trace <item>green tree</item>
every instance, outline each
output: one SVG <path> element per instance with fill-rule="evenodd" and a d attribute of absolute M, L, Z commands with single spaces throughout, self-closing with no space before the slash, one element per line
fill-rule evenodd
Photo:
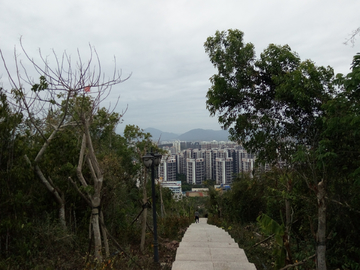
<path fill-rule="evenodd" d="M 243 40 L 243 32 L 235 29 L 221 32 L 217 31 L 213 37 L 209 37 L 204 45 L 211 62 L 219 72 L 211 77 L 212 86 L 207 93 L 207 107 L 211 114 L 218 116 L 219 123 L 229 130 L 232 140 L 241 142 L 248 151 L 255 153 L 260 162 L 267 162 L 274 165 L 280 161 L 285 161 L 290 164 L 299 146 L 304 146 L 308 149 L 318 149 L 321 133 L 323 127 L 321 117 L 323 113 L 322 105 L 331 99 L 334 93 L 332 83 L 334 74 L 330 67 L 318 67 L 312 62 L 308 60 L 302 62 L 297 54 L 293 52 L 288 45 L 282 46 L 271 44 L 261 53 L 260 58 L 256 60 L 254 47 L 251 43 L 245 44 Z M 318 202 L 317 269 L 326 269 L 325 257 L 326 208 L 325 198 L 326 194 L 326 177 L 319 172 L 311 180 L 316 187 L 309 185 L 315 191 Z"/>
<path fill-rule="evenodd" d="M 140 180 L 140 187 L 143 193 L 142 200 L 143 209 L 142 216 L 142 224 L 141 237 L 140 248 L 143 253 L 145 248 L 145 244 L 147 216 L 147 207 L 144 207 L 148 204 L 147 185 L 147 175 L 148 173 L 145 166 L 143 166 L 142 158 L 146 153 L 151 151 L 158 152 L 161 150 L 152 142 L 151 138 L 151 134 L 141 129 L 137 126 L 133 125 L 127 125 L 124 130 L 124 137 L 131 152 L 130 159 L 132 163 L 132 177 L 134 181 Z"/>
<path fill-rule="evenodd" d="M 333 257 L 343 257 L 342 261 L 343 265 L 337 265 L 337 267 L 354 268 L 354 264 L 350 267 L 350 263 L 358 262 L 356 267 L 360 267 L 359 255 L 360 250 L 357 243 L 359 242 L 358 235 L 354 233 L 355 219 L 359 218 L 359 202 L 357 192 L 360 186 L 360 162 L 358 158 L 360 151 L 360 53 L 354 56 L 351 68 L 351 72 L 345 76 L 338 74 L 336 79 L 336 83 L 339 89 L 338 93 L 334 98 L 323 105 L 325 112 L 322 118 L 324 125 L 324 129 L 322 133 L 322 139 L 317 153 L 319 165 L 333 178 L 338 180 L 332 182 L 329 188 L 333 192 L 329 194 L 329 211 L 337 209 L 334 214 L 341 212 L 341 216 L 332 220 L 331 226 L 335 236 L 334 245 L 340 243 L 343 245 L 343 250 L 347 250 L 351 252 L 342 253 L 339 249 L 331 250 Z"/>
<path fill-rule="evenodd" d="M 26 169 L 21 161 L 27 146 L 26 140 L 22 136 L 21 124 L 22 120 L 22 114 L 14 112 L 13 108 L 9 103 L 4 90 L 0 86 L 0 183 L 1 187 L 0 192 L 0 203 L 1 201 L 0 214 L 2 217 L 0 220 L 0 237 L 1 241 L 0 246 L 1 250 L 0 254 L 0 258 L 12 255 L 14 251 L 18 248 L 17 244 L 17 240 L 12 237 L 21 226 L 28 223 L 26 222 L 33 213 L 29 213 L 28 211 L 32 202 L 32 195 L 29 191 L 33 187 L 26 182 L 32 180 L 32 175 L 26 174 Z"/>
<path fill-rule="evenodd" d="M 69 126 L 74 126 L 80 130 L 81 138 L 81 145 L 78 155 L 78 162 L 76 167 L 77 177 L 84 191 L 83 193 L 78 187 L 78 191 L 92 208 L 92 225 L 95 244 L 95 256 L 98 260 L 102 259 L 101 249 L 102 250 L 99 218 L 101 214 L 99 210 L 101 203 L 101 192 L 103 184 L 103 174 L 94 148 L 92 135 L 90 129 L 95 114 L 99 111 L 101 102 L 109 93 L 111 87 L 124 81 L 116 70 L 110 78 L 106 80 L 101 71 L 101 64 L 95 49 L 90 46 L 90 59 L 84 63 L 79 53 L 75 66 L 70 57 L 64 52 L 60 60 L 54 51 L 53 56 L 56 63 L 53 67 L 47 59 L 40 54 L 41 59 L 39 63 L 29 56 L 21 44 L 22 51 L 29 62 L 40 77 L 40 82 L 36 83 L 27 76 L 28 72 L 19 68 L 23 67 L 19 59 L 15 57 L 16 72 L 12 73 L 5 61 L 1 50 L 0 53 L 11 84 L 13 99 L 36 133 L 41 139 L 35 155 L 26 155 L 26 159 L 42 182 L 54 197 L 59 206 L 59 219 L 64 228 L 66 227 L 65 204 L 65 194 L 53 180 L 53 176 L 46 173 L 40 165 L 49 146 L 56 141 L 56 136 Z M 87 97 L 94 94 L 93 99 Z M 103 238 L 106 247 L 106 237 Z M 108 256 L 108 248 L 105 252 Z"/>

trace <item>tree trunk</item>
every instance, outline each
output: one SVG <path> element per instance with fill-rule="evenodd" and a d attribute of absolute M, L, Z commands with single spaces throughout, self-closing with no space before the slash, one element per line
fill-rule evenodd
<path fill-rule="evenodd" d="M 57 134 L 60 130 L 67 114 L 66 112 L 62 117 L 60 122 L 51 134 L 47 139 L 44 137 L 45 141 L 43 145 L 37 154 L 33 162 L 35 170 L 40 179 L 46 187 L 50 193 L 52 193 L 55 197 L 55 198 L 59 205 L 59 219 L 60 223 L 64 230 L 67 230 L 65 211 L 65 200 L 63 192 L 54 184 L 50 177 L 46 178 L 38 165 L 39 162 L 43 156 L 46 150 Z M 34 125 L 37 130 L 39 130 L 32 116 L 30 116 L 30 120 Z M 26 161 L 31 165 L 29 158 L 25 155 Z M 67 101 L 69 100 L 71 94 L 68 94 Z M 66 108 L 68 103 L 66 101 Z"/>
<path fill-rule="evenodd" d="M 101 225 L 101 229 L 103 240 L 105 250 L 105 254 L 107 258 L 108 257 L 110 256 L 109 247 L 107 236 L 107 232 L 105 227 L 102 225 Z M 100 211 L 100 218 L 101 224 L 104 224 L 105 224 L 104 220 L 103 213 L 104 212 Z"/>
<path fill-rule="evenodd" d="M 141 242 L 140 246 L 141 252 L 144 252 L 145 248 L 146 232 L 147 216 L 147 209 L 146 207 L 143 211 L 142 218 L 142 229 L 141 238 Z"/>
<path fill-rule="evenodd" d="M 89 167 L 92 179 L 93 179 L 94 194 L 90 195 L 92 207 L 93 219 L 94 244 L 95 246 L 95 256 L 98 261 L 102 261 L 102 256 L 101 252 L 102 246 L 100 230 L 99 215 L 99 210 L 101 203 L 101 192 L 103 181 L 103 175 L 100 168 L 98 161 L 96 157 L 91 138 L 89 128 L 90 124 L 88 119 L 85 119 L 84 115 L 84 131 L 86 142 L 88 153 L 87 163 Z"/>
<path fill-rule="evenodd" d="M 326 205 L 325 200 L 326 192 L 324 180 L 322 180 L 318 185 L 317 201 L 318 203 L 318 218 L 317 241 L 317 250 L 316 269 L 321 270 L 326 270 L 326 215 Z"/>
<path fill-rule="evenodd" d="M 146 233 L 147 215 L 147 207 L 143 209 L 142 220 L 142 226 L 141 239 L 140 248 L 141 252 L 144 252 L 145 247 Z M 147 203 L 147 199 L 146 182 L 146 169 L 144 170 L 143 185 L 143 205 Z"/>
<path fill-rule="evenodd" d="M 59 219 L 60 223 L 65 231 L 67 228 L 66 224 L 65 207 L 65 199 L 62 192 L 55 186 L 50 177 L 46 178 L 38 165 L 35 165 L 33 168 L 35 172 L 41 181 L 45 186 L 50 193 L 54 195 L 55 199 L 59 205 Z M 25 155 L 25 159 L 28 164 L 32 167 L 32 164 L 30 160 L 27 155 Z"/>
<path fill-rule="evenodd" d="M 94 237 L 95 259 L 96 258 L 100 263 L 102 260 L 102 247 L 100 230 L 99 217 L 99 209 L 97 208 L 93 208 L 92 211 L 92 225 Z"/>
<path fill-rule="evenodd" d="M 160 194 L 161 210 L 161 216 L 162 218 L 166 215 L 163 201 L 162 192 L 162 188 L 160 183 L 159 188 Z"/>
<path fill-rule="evenodd" d="M 286 238 L 284 242 L 284 244 L 286 251 L 286 263 L 289 264 L 289 263 L 292 264 L 293 263 L 292 258 L 290 247 L 291 229 L 292 222 L 291 217 L 291 203 L 290 199 L 286 198 L 285 199 L 286 221 Z M 289 195 L 292 189 L 291 179 L 286 179 L 287 190 L 287 194 Z"/>
<path fill-rule="evenodd" d="M 291 204 L 289 199 L 285 199 L 285 203 L 286 219 L 286 228 L 289 238 L 290 236 L 291 219 Z"/>
<path fill-rule="evenodd" d="M 65 202 L 63 202 L 65 201 L 61 202 L 59 211 L 59 215 L 60 223 L 64 229 L 68 228 L 66 226 L 65 211 Z"/>
<path fill-rule="evenodd" d="M 99 164 L 94 151 L 90 134 L 89 129 L 89 125 L 88 120 L 84 119 L 84 130 L 78 164 L 77 171 L 77 175 L 83 187 L 87 187 L 88 185 L 82 173 L 83 168 L 84 158 L 85 156 L 93 182 L 93 186 L 94 190 L 92 194 L 88 192 L 87 193 L 88 200 L 85 195 L 77 188 L 77 190 L 86 200 L 92 208 L 92 216 L 91 221 L 93 229 L 95 252 L 95 257 L 98 261 L 102 261 L 102 243 L 101 238 L 99 217 L 100 213 L 99 209 L 101 204 L 101 192 L 103 181 L 103 176 L 99 166 Z M 86 151 L 86 147 L 87 149 L 87 154 Z"/>

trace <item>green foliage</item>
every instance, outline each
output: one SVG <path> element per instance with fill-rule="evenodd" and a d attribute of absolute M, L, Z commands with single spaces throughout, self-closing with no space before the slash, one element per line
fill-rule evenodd
<path fill-rule="evenodd" d="M 52 180 L 63 193 L 66 200 L 66 208 L 67 231 L 59 230 L 57 205 L 52 196 L 37 178 L 32 170 L 24 161 L 25 153 L 32 161 L 44 143 L 43 138 L 39 133 L 32 130 L 32 126 L 23 121 L 21 114 L 14 113 L 8 103 L 1 89 L 0 102 L 0 134 L 1 138 L 0 167 L 0 181 L 2 188 L 0 194 L 2 203 L 1 214 L 4 218 L 0 219 L 0 266 L 9 265 L 13 268 L 55 268 L 74 269 L 81 266 L 81 257 L 85 254 L 88 242 L 89 218 L 90 209 L 69 182 L 68 177 L 76 178 L 76 168 L 78 161 L 82 131 L 72 124 L 62 128 L 52 140 L 39 163 L 45 176 Z M 94 139 L 94 146 L 104 174 L 102 209 L 109 232 L 117 238 L 125 246 L 140 241 L 140 227 L 130 225 L 141 207 L 140 200 L 140 193 L 134 178 L 138 164 L 134 163 L 133 157 L 137 155 L 132 143 L 122 136 L 115 134 L 115 128 L 120 116 L 116 114 L 108 114 L 105 109 L 100 109 L 94 116 L 91 128 L 91 132 Z M 92 108 L 92 98 L 75 96 L 70 101 L 70 112 L 65 120 L 65 124 L 81 122 L 81 113 Z M 49 111 L 42 133 L 45 137 L 49 137 L 65 110 L 64 106 L 62 111 Z M 164 191 L 164 203 L 170 208 L 171 203 L 171 193 Z M 90 171 L 84 171 L 84 175 L 91 185 Z M 76 244 L 70 240 L 69 245 L 64 243 L 66 239 L 76 239 Z M 90 185 L 84 191 L 91 193 L 94 188 Z M 40 91 L 42 86 L 35 86 L 34 91 Z M 143 143 L 139 137 L 139 145 Z M 55 228 L 51 232 L 48 228 Z M 149 139 L 148 144 L 152 145 Z"/>
<path fill-rule="evenodd" d="M 127 125 L 124 130 L 124 142 L 127 146 L 127 159 L 123 162 L 128 162 L 127 167 L 132 170 L 132 175 L 135 175 L 139 173 L 141 168 L 143 167 L 142 162 L 142 158 L 147 152 L 162 153 L 162 150 L 157 147 L 157 145 L 152 142 L 150 133 L 144 132 L 144 130 L 135 125 Z"/>
<path fill-rule="evenodd" d="M 213 187 L 214 187 L 214 186 L 216 183 L 216 181 L 211 179 L 207 179 L 209 180 L 205 180 L 203 183 L 204 186 L 208 188 Z"/>
<path fill-rule="evenodd" d="M 359 75 L 360 73 L 360 67 L 359 62 L 360 56 L 359 54 L 354 57 L 351 72 L 345 77 L 341 74 L 337 76 L 336 83 L 341 90 L 338 95 L 331 100 L 322 105 L 326 113 L 322 118 L 325 128 L 322 134 L 323 136 L 318 151 L 319 159 L 325 164 L 332 174 L 341 176 L 346 175 L 357 183 L 360 183 L 360 164 L 357 157 L 360 146 L 359 142 L 360 136 L 360 131 L 359 127 L 360 121 L 360 96 L 358 92 L 360 83 Z"/>
<path fill-rule="evenodd" d="M 275 263 L 275 269 L 279 269 L 285 265 L 286 253 L 284 246 L 285 228 L 284 224 L 281 224 L 281 225 L 274 220 L 266 214 L 261 214 L 257 219 L 257 221 L 259 225 L 263 232 L 267 235 L 274 235 L 274 242 L 276 246 L 273 251 L 274 258 L 276 258 Z"/>
<path fill-rule="evenodd" d="M 230 30 L 221 32 L 217 31 L 213 37 L 209 37 L 204 45 L 211 61 L 218 70 L 218 74 L 213 75 L 211 79 L 212 85 L 207 94 L 207 107 L 212 115 L 218 115 L 219 122 L 229 129 L 232 140 L 240 141 L 249 152 L 257 153 L 258 160 L 271 163 L 280 160 L 288 160 L 296 150 L 296 145 L 314 145 L 319 138 L 317 136 L 320 122 L 317 120 L 322 113 L 321 105 L 331 98 L 333 73 L 332 68 L 317 67 L 310 61 L 301 62 L 297 54 L 293 52 L 288 45 L 282 46 L 271 44 L 261 54 L 259 59 L 255 59 L 254 47 L 251 43 L 245 44 L 243 40 L 243 33 L 238 30 Z"/>
<path fill-rule="evenodd" d="M 78 71 L 71 72 L 64 78 L 58 78 L 47 81 L 51 76 L 46 75 L 40 77 L 39 83 L 30 86 L 29 92 L 22 88 L 15 88 L 8 92 L 0 88 L 0 217 L 0 269 L 83 269 L 88 267 L 99 269 L 122 268 L 127 264 L 129 269 L 140 265 L 148 267 L 149 253 L 139 254 L 137 250 L 141 229 L 140 223 L 135 220 L 142 207 L 142 191 L 136 184 L 142 173 L 142 156 L 148 151 L 161 152 L 152 141 L 150 134 L 135 126 L 127 126 L 123 137 L 115 133 L 116 126 L 120 123 L 122 115 L 99 107 L 99 103 L 106 88 L 120 82 L 119 79 L 107 83 L 91 82 L 92 87 L 99 86 L 99 95 L 95 98 L 91 95 L 81 94 L 82 85 L 93 79 L 83 74 L 77 79 L 72 77 Z M 107 230 L 118 243 L 110 241 L 110 251 L 119 255 L 104 263 L 97 262 L 87 253 L 93 243 L 89 238 L 89 221 L 91 217 L 91 209 L 79 192 L 90 194 L 94 192 L 93 168 L 89 165 L 89 156 L 85 151 L 82 174 L 88 185 L 77 185 L 78 189 L 73 186 L 70 180 L 78 181 L 77 174 L 82 137 L 89 126 L 91 140 L 87 140 L 87 152 L 91 141 L 103 177 L 100 209 L 104 217 Z M 174 203 L 170 189 L 163 189 L 162 194 L 163 202 L 170 215 L 164 217 L 164 236 L 179 238 L 190 221 L 186 205 Z M 59 224 L 59 204 L 64 203 L 66 228 Z M 39 178 L 48 180 L 54 189 L 47 188 Z M 151 254 L 151 237 L 147 237 L 149 249 Z M 124 250 L 130 255 L 131 259 L 120 250 Z M 159 186 L 155 192 L 159 198 Z M 54 194 L 60 194 L 54 201 Z M 150 186 L 143 186 L 145 191 Z M 164 252 L 164 245 L 159 251 Z"/>
<path fill-rule="evenodd" d="M 245 174 L 243 175 L 239 175 L 237 179 L 235 179 L 232 185 L 231 190 L 223 193 L 212 188 L 210 188 L 209 197 L 209 201 L 207 207 L 210 214 L 222 217 L 232 222 L 238 222 L 242 223 L 255 222 L 259 214 L 266 211 L 266 197 L 264 197 L 266 193 L 266 187 L 264 183 L 259 181 Z"/>
<path fill-rule="evenodd" d="M 260 227 L 265 234 L 269 236 L 269 235 L 274 234 L 275 243 L 280 246 L 282 247 L 283 245 L 283 237 L 285 233 L 285 228 L 284 224 L 281 224 L 281 225 L 274 220 L 272 218 L 265 214 L 261 214 L 257 219 L 257 221 L 260 226 Z"/>
<path fill-rule="evenodd" d="M 91 127 L 91 134 L 93 139 L 93 143 L 97 143 L 97 148 L 102 150 L 105 146 L 109 150 L 111 150 L 115 140 L 116 140 L 115 128 L 119 124 L 121 116 L 117 113 L 114 112 L 110 113 L 104 108 L 100 108 L 94 116 Z"/>
<path fill-rule="evenodd" d="M 212 115 L 217 115 L 219 122 L 229 129 L 232 139 L 241 142 L 248 151 L 255 153 L 259 163 L 269 163 L 275 165 L 280 161 L 286 163 L 286 168 L 292 171 L 292 184 L 284 188 L 282 178 L 273 179 L 274 183 L 264 190 L 265 211 L 260 207 L 255 207 L 278 221 L 279 217 L 273 210 L 277 204 L 283 214 L 282 207 L 274 202 L 278 199 L 286 199 L 292 208 L 292 228 L 291 235 L 296 242 L 293 256 L 309 257 L 313 252 L 316 223 L 326 220 L 328 236 L 327 245 L 327 253 L 333 268 L 342 267 L 339 258 L 345 258 L 346 254 L 334 247 L 340 243 L 343 251 L 354 245 L 350 239 L 357 239 L 352 226 L 354 219 L 359 203 L 352 191 L 360 184 L 359 144 L 360 140 L 360 105 L 360 54 L 354 56 L 350 73 L 345 76 L 339 74 L 335 76 L 331 67 L 316 66 L 311 60 L 301 61 L 299 56 L 287 45 L 283 46 L 271 44 L 261 53 L 259 59 L 255 59 L 254 46 L 243 42 L 243 33 L 238 30 L 229 30 L 221 32 L 217 31 L 213 37 L 209 37 L 204 45 L 211 61 L 219 72 L 211 77 L 212 85 L 207 94 L 207 107 Z M 240 216 L 232 205 L 232 196 L 224 194 L 221 199 L 217 199 L 217 209 L 232 214 L 222 216 L 228 220 L 230 215 Z M 316 201 L 319 181 L 325 186 L 327 209 L 327 216 L 317 216 L 316 210 L 324 205 Z M 354 216 L 348 215 L 348 211 L 352 211 Z M 322 225 L 317 228 L 325 232 Z M 245 196 L 246 193 L 237 196 Z"/>
<path fill-rule="evenodd" d="M 192 185 L 186 182 L 184 183 L 182 183 L 182 191 L 184 192 L 193 190 L 192 189 Z"/>
<path fill-rule="evenodd" d="M 184 228 L 188 227 L 193 221 L 193 218 L 186 215 L 170 214 L 163 217 L 165 218 L 160 218 L 158 223 L 159 227 L 159 233 L 163 238 L 167 238 L 172 239 L 181 240 L 182 237 L 184 233 Z"/>
<path fill-rule="evenodd" d="M 213 188 L 214 184 L 214 180 L 206 180 L 202 183 L 204 184 L 199 185 L 188 183 L 186 179 L 186 175 L 184 174 L 177 174 L 177 180 L 182 182 L 182 191 L 191 191 L 193 187 L 194 188 L 209 188 L 211 185 Z"/>
<path fill-rule="evenodd" d="M 258 269 L 265 269 L 264 264 L 274 269 L 275 260 L 277 265 L 283 265 L 285 261 L 283 239 L 285 232 L 283 217 L 285 213 L 284 197 L 290 199 L 292 203 L 292 216 L 293 220 L 291 234 L 292 240 L 290 243 L 294 261 L 303 259 L 312 255 L 314 251 L 314 240 L 311 229 L 314 225 L 312 221 L 316 220 L 316 202 L 309 192 L 305 183 L 296 177 L 292 177 L 292 191 L 288 192 L 282 175 L 277 171 L 271 171 L 264 174 L 255 174 L 254 178 L 250 178 L 243 175 L 236 179 L 229 191 L 222 193 L 213 189 L 211 189 L 207 204 L 207 210 L 209 214 L 209 222 L 225 229 L 238 240 L 239 246 L 245 249 L 246 253 L 251 261 L 257 264 Z M 252 247 L 274 233 L 277 235 L 260 245 Z M 259 223 L 258 220 L 263 221 L 263 224 Z M 261 229 L 265 228 L 265 232 Z"/>
<path fill-rule="evenodd" d="M 40 76 L 40 82 L 41 83 L 32 85 L 31 90 L 34 92 L 39 92 L 47 89 L 48 88 L 48 84 L 46 79 L 45 76 Z"/>
<path fill-rule="evenodd" d="M 271 44 L 261 54 L 259 59 L 255 59 L 254 46 L 243 42 L 243 33 L 237 30 L 218 32 L 204 44 L 211 61 L 219 71 L 211 79 L 213 84 L 207 94 L 207 107 L 212 115 L 218 114 L 220 123 L 230 128 L 233 139 L 242 140 L 247 148 L 258 154 L 258 161 L 288 160 L 289 170 L 284 174 L 274 171 L 259 175 L 256 171 L 253 179 L 241 174 L 234 182 L 230 191 L 222 193 L 212 188 L 212 183 L 208 182 L 210 190 L 208 198 L 188 198 L 175 203 L 169 189 L 162 189 L 166 215 L 158 220 L 160 237 L 180 239 L 185 228 L 193 219 L 195 208 L 202 215 L 209 214 L 209 221 L 227 229 L 256 263 L 259 270 L 265 263 L 269 269 L 275 257 L 283 261 L 282 237 L 283 232 L 282 217 L 285 213 L 284 199 L 291 201 L 292 217 L 290 246 L 294 260 L 301 260 L 314 254 L 316 243 L 314 236 L 317 220 L 317 203 L 316 199 L 317 181 L 323 177 L 327 180 L 327 246 L 328 266 L 335 269 L 358 269 L 360 254 L 358 226 L 360 203 L 360 165 L 359 161 L 360 123 L 359 113 L 360 55 L 354 56 L 350 74 L 336 76 L 334 81 L 332 68 L 318 67 L 311 61 L 301 61 L 288 45 L 282 46 Z M 94 107 L 94 100 L 88 95 L 75 95 L 57 111 L 54 100 L 49 100 L 52 108 L 43 120 L 33 115 L 32 123 L 11 105 L 24 99 L 23 89 L 11 89 L 12 99 L 9 103 L 7 93 L 0 87 L 0 217 L 0 269 L 83 269 L 88 245 L 90 209 L 68 180 L 69 176 L 75 179 L 82 132 L 78 125 L 84 116 L 91 118 L 91 135 L 104 177 L 101 208 L 109 231 L 130 254 L 140 239 L 140 223 L 134 220 L 142 208 L 142 191 L 135 185 L 142 168 L 141 158 L 148 150 L 158 151 L 149 134 L 136 126 L 126 126 L 123 137 L 115 133 L 116 125 L 120 123 L 121 115 Z M 24 160 L 25 153 L 32 161 L 44 143 L 44 138 L 49 136 L 66 111 L 65 125 L 52 140 L 38 164 L 45 174 L 65 194 L 67 231 L 58 224 L 58 209 L 54 199 Z M 133 268 L 134 262 L 122 253 L 103 267 L 122 267 L 128 263 Z M 46 78 L 42 76 L 39 83 L 32 86 L 32 93 L 36 95 L 49 88 Z M 267 234 L 275 234 L 274 239 L 256 246 Z M 90 170 L 84 170 L 85 177 L 91 183 Z M 157 185 L 157 209 L 160 210 L 159 189 Z M 314 268 L 313 262 L 309 261 L 302 268 Z M 147 244 L 151 253 L 151 237 L 147 237 Z M 117 252 L 117 246 L 110 246 L 111 252 Z M 61 92 L 56 99 L 66 98 Z M 140 255 L 136 254 L 136 262 L 140 262 Z M 35 130 L 33 123 L 37 123 L 40 128 Z M 150 193 L 149 182 L 146 191 Z"/>

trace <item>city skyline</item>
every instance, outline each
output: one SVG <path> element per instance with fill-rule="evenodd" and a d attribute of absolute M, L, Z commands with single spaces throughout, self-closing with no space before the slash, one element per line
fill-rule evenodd
<path fill-rule="evenodd" d="M 173 182 L 178 180 L 177 176 L 181 174 L 185 175 L 187 183 L 195 185 L 202 185 L 207 180 L 215 180 L 216 185 L 231 185 L 234 178 L 240 173 L 245 172 L 251 175 L 254 168 L 255 158 L 253 154 L 249 153 L 240 145 L 230 142 L 214 142 L 192 143 L 193 147 L 181 150 L 181 144 L 187 144 L 184 142 L 174 142 L 172 146 L 164 146 L 163 149 L 169 153 L 163 156 L 158 171 L 160 180 L 165 182 L 169 181 Z"/>

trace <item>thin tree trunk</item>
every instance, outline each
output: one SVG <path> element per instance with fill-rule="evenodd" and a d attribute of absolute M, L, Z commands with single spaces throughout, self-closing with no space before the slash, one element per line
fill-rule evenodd
<path fill-rule="evenodd" d="M 89 131 L 89 125 L 88 120 L 84 120 L 84 130 L 78 164 L 77 171 L 77 175 L 83 187 L 87 187 L 88 185 L 82 173 L 84 160 L 84 157 L 87 156 L 86 161 L 88 165 L 91 175 L 93 182 L 94 194 L 87 193 L 88 200 L 78 188 L 77 189 L 78 191 L 92 207 L 92 217 L 91 221 L 93 229 L 94 241 L 95 257 L 98 261 L 102 261 L 102 243 L 101 238 L 99 216 L 100 212 L 99 210 L 101 203 L 101 192 L 103 180 L 103 176 L 98 163 L 92 144 L 91 137 Z M 85 155 L 86 146 L 88 151 Z"/>
<path fill-rule="evenodd" d="M 9 249 L 10 235 L 9 230 L 7 230 L 6 238 L 5 251 L 5 255 L 8 256 L 9 254 Z"/>
<path fill-rule="evenodd" d="M 166 215 L 163 201 L 162 192 L 162 188 L 160 183 L 159 188 L 160 194 L 161 210 L 161 217 L 164 217 Z"/>
<path fill-rule="evenodd" d="M 65 199 L 61 191 L 52 181 L 50 177 L 46 178 L 43 174 L 40 168 L 37 164 L 40 161 L 51 142 L 55 137 L 60 130 L 67 115 L 67 110 L 68 102 L 70 98 L 70 92 L 68 94 L 65 106 L 65 112 L 60 121 L 51 134 L 48 138 L 44 137 L 38 126 L 35 122 L 29 110 L 29 108 L 24 98 L 23 100 L 25 104 L 30 117 L 30 121 L 33 123 L 34 127 L 38 130 L 45 140 L 45 141 L 41 148 L 37 154 L 33 162 L 35 171 L 40 179 L 46 187 L 50 193 L 52 193 L 55 197 L 55 198 L 59 205 L 59 220 L 61 225 L 65 230 L 67 229 L 65 211 Z M 26 161 L 31 165 L 30 159 L 25 155 Z"/>
<path fill-rule="evenodd" d="M 318 218 L 317 241 L 317 252 L 316 265 L 316 269 L 321 270 L 325 270 L 327 269 L 326 264 L 326 205 L 325 200 L 326 192 L 324 180 L 322 180 L 318 185 L 317 201 L 318 203 Z"/>
<path fill-rule="evenodd" d="M 285 203 L 286 217 L 286 228 L 288 236 L 290 236 L 291 219 L 291 204 L 289 199 L 285 199 Z"/>
<path fill-rule="evenodd" d="M 103 239 L 104 246 L 105 250 L 105 254 L 107 258 L 108 257 L 110 256 L 108 240 L 107 236 L 107 232 L 105 227 L 101 225 L 101 231 Z M 101 224 L 105 224 L 104 220 L 103 213 L 104 212 L 100 211 L 100 218 Z"/>
<path fill-rule="evenodd" d="M 144 252 L 145 248 L 146 232 L 147 213 L 147 209 L 146 207 L 143 211 L 142 216 L 142 226 L 141 241 L 140 246 L 141 252 Z"/>
<path fill-rule="evenodd" d="M 284 244 L 286 251 L 286 257 L 287 263 L 293 264 L 292 257 L 290 248 L 291 228 L 292 223 L 291 216 L 291 203 L 290 199 L 286 198 L 285 197 L 285 201 L 286 219 L 286 239 Z M 286 179 L 287 190 L 287 194 L 290 194 L 291 190 L 292 190 L 291 179 Z"/>
<path fill-rule="evenodd" d="M 50 193 L 54 195 L 55 199 L 59 205 L 59 219 L 60 223 L 64 229 L 67 229 L 66 225 L 65 208 L 65 199 L 61 191 L 55 186 L 50 177 L 47 179 L 38 165 L 35 165 L 33 168 L 35 172 L 41 181 L 45 186 Z M 25 159 L 28 164 L 32 167 L 32 164 L 30 160 L 27 155 L 25 155 Z"/>
<path fill-rule="evenodd" d="M 94 190 L 94 194 L 90 195 L 92 207 L 93 219 L 94 244 L 95 246 L 95 256 L 98 261 L 102 261 L 102 253 L 101 255 L 102 247 L 101 236 L 100 231 L 99 214 L 99 208 L 101 204 L 101 192 L 103 181 L 103 177 L 98 161 L 96 157 L 91 138 L 89 128 L 89 120 L 84 118 L 84 131 L 88 153 L 87 163 L 89 166 L 90 171 L 93 181 Z"/>
<path fill-rule="evenodd" d="M 60 223 L 65 230 L 67 228 L 66 224 L 65 211 L 65 202 L 63 201 L 60 205 L 59 211 L 59 215 Z"/>
<path fill-rule="evenodd" d="M 142 226 L 141 239 L 140 248 L 141 252 L 144 252 L 145 248 L 146 232 L 147 214 L 147 205 L 146 208 L 143 209 L 142 218 Z M 143 183 L 143 205 L 147 203 L 147 199 L 146 182 L 146 169 L 144 170 Z"/>
<path fill-rule="evenodd" d="M 93 208 L 92 211 L 92 225 L 94 237 L 95 259 L 96 258 L 100 263 L 102 260 L 102 247 L 100 230 L 99 217 L 99 209 L 97 208 Z"/>

